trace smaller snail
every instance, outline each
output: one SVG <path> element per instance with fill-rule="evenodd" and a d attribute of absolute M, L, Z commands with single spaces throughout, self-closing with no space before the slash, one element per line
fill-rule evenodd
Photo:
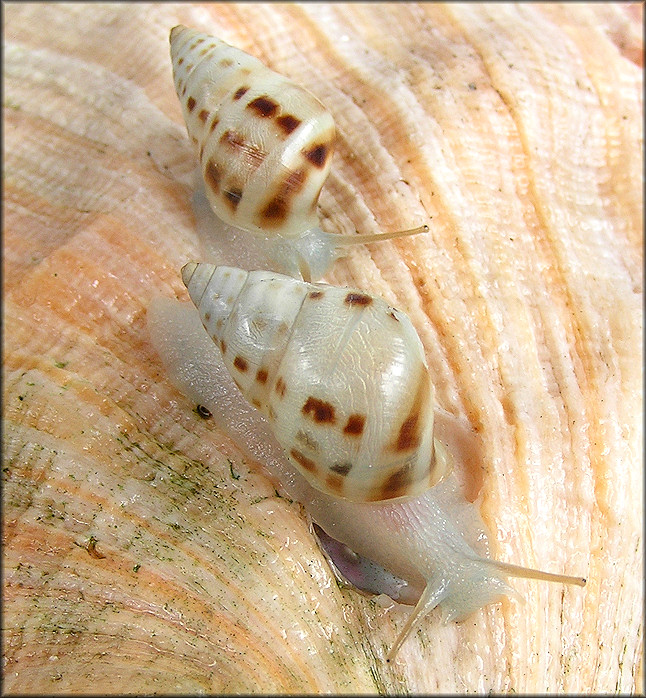
<path fill-rule="evenodd" d="M 271 256 L 284 272 L 309 280 L 321 277 L 347 245 L 374 242 L 429 231 L 426 225 L 411 230 L 370 235 L 339 235 L 327 233 L 318 227 L 317 212 L 318 197 L 329 172 L 335 137 L 334 121 L 328 110 L 309 92 L 268 68 L 260 61 L 214 37 L 180 25 L 171 29 L 170 40 L 175 88 L 181 103 L 188 134 L 199 149 L 200 167 L 208 200 L 215 214 L 225 223 L 266 239 Z"/>
<path fill-rule="evenodd" d="M 276 273 L 190 263 L 182 269 L 183 280 L 209 334 L 222 351 L 224 362 L 246 400 L 267 416 L 279 443 L 310 484 L 318 489 L 352 501 L 380 501 L 419 494 L 438 482 L 446 472 L 448 459 L 441 445 L 433 439 L 434 411 L 434 389 L 430 380 L 421 342 L 408 317 L 385 303 L 382 299 L 357 290 L 300 281 Z"/>

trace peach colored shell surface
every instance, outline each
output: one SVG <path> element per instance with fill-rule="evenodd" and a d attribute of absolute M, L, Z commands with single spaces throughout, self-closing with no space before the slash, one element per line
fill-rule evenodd
<path fill-rule="evenodd" d="M 643 58 L 641 6 L 605 4 L 259 4 L 6 4 L 4 8 L 3 295 L 3 680 L 6 693 L 286 693 L 643 692 L 642 494 Z M 147 331 L 147 309 L 156 297 L 189 300 L 179 270 L 205 253 L 191 203 L 197 154 L 187 134 L 173 81 L 167 36 L 176 24 L 197 28 L 243 50 L 310 91 L 334 117 L 336 148 L 318 201 L 317 220 L 326 232 L 351 235 L 430 225 L 428 234 L 354 248 L 332 265 L 324 281 L 373 293 L 407 314 L 420 337 L 439 406 L 478 435 L 464 496 L 475 503 L 488 533 L 489 552 L 495 559 L 587 577 L 584 590 L 525 579 L 512 583 L 520 594 L 486 606 L 459 623 L 445 623 L 432 611 L 389 664 L 383 660 L 405 622 L 409 609 L 338 584 L 301 508 L 240 445 L 237 434 L 218 427 L 170 382 Z"/>

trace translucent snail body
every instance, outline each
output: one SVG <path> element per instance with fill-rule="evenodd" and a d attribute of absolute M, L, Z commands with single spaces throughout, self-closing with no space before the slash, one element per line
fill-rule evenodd
<path fill-rule="evenodd" d="M 490 559 L 477 552 L 483 534 L 476 505 L 465 499 L 455 474 L 457 466 L 437 483 L 418 494 L 376 501 L 353 501 L 323 486 L 287 454 L 285 444 L 280 442 L 275 422 L 262 416 L 243 396 L 246 389 L 235 366 L 236 346 L 224 347 L 232 360 L 223 359 L 221 339 L 209 337 L 202 323 L 224 309 L 229 295 L 219 299 L 194 290 L 194 301 L 200 310 L 165 298 L 151 306 L 148 315 L 148 325 L 152 340 L 174 384 L 196 403 L 206 406 L 221 429 L 232 435 L 249 456 L 263 463 L 279 481 L 289 496 L 302 504 L 310 517 L 332 538 L 346 545 L 356 555 L 373 562 L 373 593 L 383 593 L 400 602 L 415 605 L 386 656 L 391 661 L 424 616 L 438 606 L 445 622 L 462 620 L 513 592 L 506 578 L 513 576 L 584 586 L 586 579 L 525 568 Z M 468 431 L 458 420 L 440 410 L 432 421 L 439 434 L 434 440 L 437 448 L 441 439 L 459 466 L 462 451 L 473 446 Z M 408 583 L 408 598 L 400 598 L 398 585 L 393 586 L 393 574 Z M 441 447 L 436 449 L 436 466 L 446 467 L 447 452 Z M 191 263 L 183 270 L 190 289 L 197 268 Z M 257 337 L 253 321 L 244 313 L 237 318 Z M 295 419 L 301 425 L 311 422 L 296 414 Z M 234 269 L 232 276 L 241 278 L 247 273 Z M 370 470 L 364 473 L 371 483 Z M 440 471 L 428 479 L 439 477 Z"/>
<path fill-rule="evenodd" d="M 200 165 L 206 195 L 213 211 L 225 223 L 265 238 L 271 254 L 285 272 L 309 280 L 320 277 L 348 244 L 370 242 L 426 231 L 426 226 L 412 230 L 386 234 L 347 236 L 326 233 L 319 228 L 317 206 L 319 194 L 329 172 L 335 139 L 335 126 L 331 114 L 311 93 L 265 66 L 262 62 L 216 38 L 179 25 L 171 31 L 170 41 L 174 80 L 189 135 L 198 148 Z"/>

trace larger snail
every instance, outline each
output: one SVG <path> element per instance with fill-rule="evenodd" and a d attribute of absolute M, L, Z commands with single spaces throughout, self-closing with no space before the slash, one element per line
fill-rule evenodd
<path fill-rule="evenodd" d="M 241 390 L 268 418 L 269 427 L 304 479 L 290 469 L 279 450 L 272 458 L 290 492 L 328 535 L 417 588 L 415 608 L 387 657 L 392 659 L 420 619 L 438 605 L 443 609 L 445 620 L 458 620 L 512 592 L 504 577 L 521 576 L 584 586 L 585 579 L 524 568 L 482 557 L 466 542 L 463 522 L 474 514 L 459 498 L 450 477 L 433 486 L 447 469 L 448 456 L 434 436 L 433 397 L 419 338 L 406 316 L 377 298 L 360 291 L 298 281 L 275 273 L 252 272 L 189 262 L 181 274 L 211 339 L 183 309 L 156 306 L 149 311 L 149 325 L 154 343 L 176 383 L 223 420 L 223 426 L 254 442 L 253 414 L 239 402 L 223 376 L 216 346 L 224 353 L 224 363 Z M 266 443 L 272 439 L 263 426 L 250 452 L 257 448 L 264 462 L 269 462 Z M 408 443 L 406 449 L 393 448 L 401 438 Z"/>
<path fill-rule="evenodd" d="M 225 223 L 259 236 L 266 241 L 269 254 L 282 271 L 308 280 L 320 278 L 347 245 L 372 242 L 428 231 L 427 226 L 399 232 L 368 235 L 341 235 L 326 233 L 318 227 L 317 210 L 318 197 L 329 172 L 335 137 L 335 126 L 331 114 L 311 93 L 263 65 L 258 59 L 214 37 L 180 25 L 171 29 L 170 40 L 174 80 L 189 135 L 199 149 L 199 158 L 206 196 L 215 214 Z"/>

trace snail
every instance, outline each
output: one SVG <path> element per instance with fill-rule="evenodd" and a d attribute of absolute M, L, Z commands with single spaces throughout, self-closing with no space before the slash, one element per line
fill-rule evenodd
<path fill-rule="evenodd" d="M 428 373 L 422 345 L 409 319 L 379 298 L 357 290 L 300 281 L 276 273 L 190 263 L 182 269 L 183 280 L 208 332 L 222 351 L 224 362 L 244 396 L 268 418 L 280 443 L 296 467 L 314 487 L 354 501 L 376 501 L 419 494 L 438 482 L 446 471 L 447 459 L 433 437 L 433 388 Z"/>
<path fill-rule="evenodd" d="M 416 423 L 414 430 L 429 468 L 423 492 L 411 477 L 411 489 L 385 490 L 366 463 L 357 469 L 368 479 L 364 488 L 338 488 L 338 477 L 349 477 L 358 463 L 352 444 L 345 457 L 352 466 L 345 476 L 332 470 L 334 481 L 331 487 L 322 459 L 316 469 L 324 477 L 319 482 L 300 456 L 287 458 L 293 449 L 300 453 L 308 439 L 327 448 L 327 436 L 316 430 L 316 406 L 306 409 L 305 393 L 334 407 L 334 414 L 341 417 L 342 404 L 362 404 L 356 393 L 376 394 L 368 383 L 382 380 L 377 370 L 352 383 L 352 362 L 344 375 L 349 382 L 333 395 L 320 393 L 318 382 L 297 390 L 302 373 L 306 380 L 318 374 L 309 372 L 308 359 L 326 382 L 326 367 L 332 376 L 351 353 L 344 354 L 343 347 L 361 346 L 355 367 L 359 372 L 368 362 L 380 367 L 379 353 L 393 343 L 410 352 L 412 366 L 425 360 L 417 354 L 419 339 L 404 313 L 392 310 L 394 317 L 382 317 L 390 311 L 382 300 L 359 291 L 299 281 L 274 273 L 217 268 L 213 265 L 188 263 L 181 273 L 199 315 L 167 299 L 149 308 L 148 324 L 151 338 L 174 383 L 195 401 L 207 407 L 222 427 L 239 439 L 251 454 L 269 466 L 292 497 L 301 503 L 312 519 L 326 534 L 386 571 L 392 578 L 383 582 L 383 593 L 391 593 L 393 574 L 410 586 L 406 602 L 416 605 L 386 657 L 391 661 L 422 618 L 439 605 L 445 621 L 464 619 L 482 607 L 514 592 L 505 580 L 509 575 L 584 586 L 586 579 L 536 570 L 494 560 L 476 553 L 478 512 L 461 495 L 459 484 L 450 468 L 449 450 L 460 459 L 461 441 L 469 436 L 456 419 L 438 410 L 422 413 L 430 429 Z M 295 320 L 284 334 L 299 338 L 295 354 L 287 350 L 281 363 L 284 342 L 274 341 L 281 333 L 282 311 L 277 308 L 284 302 Z M 285 387 L 281 409 L 291 410 L 294 425 L 290 432 L 283 432 L 272 396 L 282 376 Z M 320 300 L 328 303 L 328 310 L 314 315 L 310 344 L 302 333 L 309 306 Z M 372 322 L 387 336 L 376 343 L 366 342 Z M 330 312 L 354 293 L 365 299 L 337 309 L 340 321 Z M 266 421 L 240 394 L 256 401 L 267 416 Z M 421 445 L 428 430 L 435 448 L 424 450 Z M 333 426 L 343 431 L 349 421 L 346 412 Z M 372 404 L 365 425 L 382 409 Z M 433 437 L 433 427 L 442 425 L 442 439 Z M 283 288 L 285 300 L 272 307 Z M 391 418 L 402 424 L 395 405 Z M 328 408 L 322 407 L 319 416 L 329 416 Z M 388 374 L 391 380 L 397 380 L 397 369 Z M 378 428 L 390 434 L 385 421 Z M 426 373 L 418 366 L 420 382 Z M 299 349 L 309 356 L 296 358 Z M 338 452 L 331 460 L 343 462 Z M 410 414 L 405 398 L 403 413 Z M 376 492 L 388 495 L 379 501 Z M 379 440 L 388 448 L 389 438 Z"/>
<path fill-rule="evenodd" d="M 266 240 L 269 255 L 282 272 L 308 280 L 320 278 L 348 245 L 374 242 L 428 231 L 428 226 L 398 232 L 361 235 L 340 235 L 327 233 L 318 227 L 317 204 L 320 192 L 330 170 L 335 136 L 335 125 L 331 114 L 311 93 L 268 68 L 258 59 L 214 37 L 180 25 L 171 29 L 170 42 L 174 81 L 189 136 L 199 148 L 199 158 L 205 193 L 211 207 L 221 221 Z"/>

